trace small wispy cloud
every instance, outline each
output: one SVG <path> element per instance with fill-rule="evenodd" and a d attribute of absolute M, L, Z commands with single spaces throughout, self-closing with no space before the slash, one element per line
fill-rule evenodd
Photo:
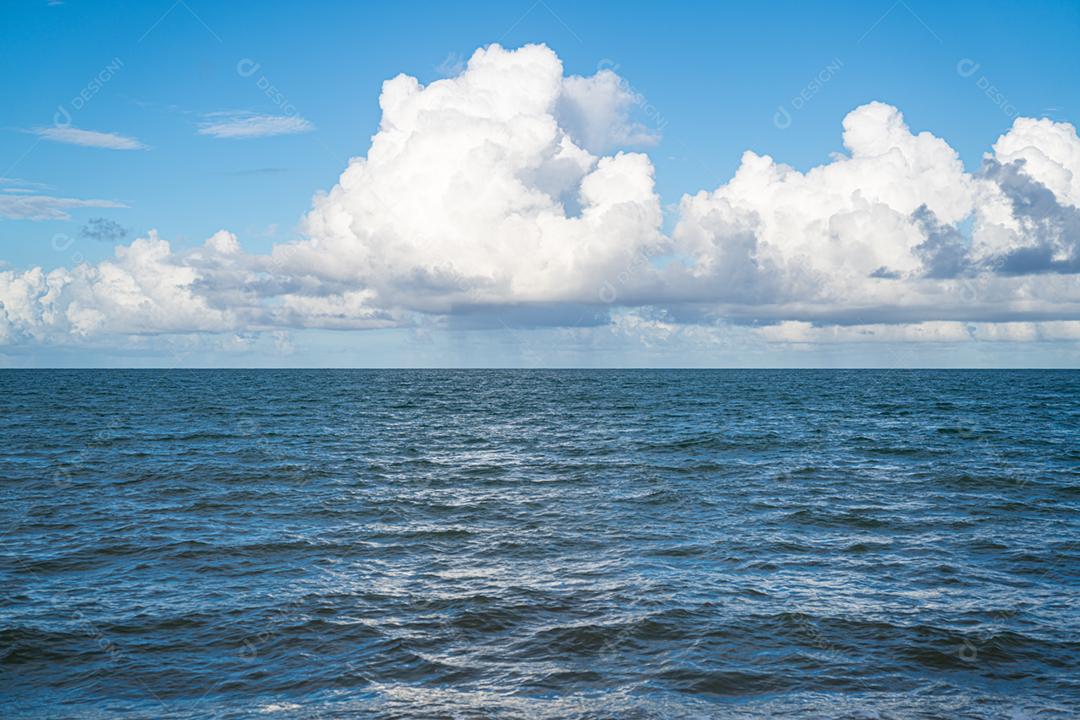
<path fill-rule="evenodd" d="M 23 193 L 37 192 L 51 188 L 49 184 L 12 177 L 0 176 L 0 187 L 4 192 Z"/>
<path fill-rule="evenodd" d="M 67 144 L 116 150 L 140 150 L 149 149 L 146 145 L 134 138 L 120 134 L 79 129 L 71 126 L 58 126 L 33 128 L 30 132 L 43 139 Z"/>
<path fill-rule="evenodd" d="M 37 221 L 48 220 L 70 220 L 67 210 L 77 208 L 127 208 L 125 204 L 111 200 L 70 198 L 42 195 L 31 195 L 18 194 L 14 195 L 0 195 L 0 218 Z"/>
<path fill-rule="evenodd" d="M 263 167 L 237 170 L 221 171 L 222 174 L 229 175 L 243 176 L 260 175 L 267 175 L 278 174 L 288 172 L 288 168 L 269 166 Z"/>
<path fill-rule="evenodd" d="M 246 139 L 304 133 L 314 130 L 315 126 L 309 121 L 297 115 L 261 115 L 246 113 L 215 113 L 205 117 L 212 118 L 201 124 L 198 130 L 199 134 L 225 139 Z"/>
<path fill-rule="evenodd" d="M 79 233 L 80 237 L 84 237 L 103 242 L 116 242 L 127 236 L 128 230 L 115 221 L 106 218 L 96 217 L 88 220 L 86 224 L 81 228 Z"/>

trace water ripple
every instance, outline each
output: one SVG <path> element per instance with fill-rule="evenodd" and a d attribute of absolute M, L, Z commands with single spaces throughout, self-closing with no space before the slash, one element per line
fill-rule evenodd
<path fill-rule="evenodd" d="M 1 371 L 0 529 L 0 699 L 4 717 L 319 718 L 651 718 L 655 717 L 1068 718 L 1080 716 L 1079 637 L 1080 373 L 970 371 Z"/>

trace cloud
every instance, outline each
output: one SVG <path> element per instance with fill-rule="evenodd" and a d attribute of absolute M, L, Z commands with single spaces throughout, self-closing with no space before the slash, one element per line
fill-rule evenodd
<path fill-rule="evenodd" d="M 94 265 L 82 264 L 72 269 L 62 268 L 47 272 L 38 267 L 22 272 L 0 270 L 0 341 L 31 340 L 48 343 L 78 341 L 94 335 L 132 334 L 154 334 L 174 332 L 219 332 L 233 329 L 236 324 L 235 311 L 213 308 L 208 298 L 195 292 L 195 284 L 199 276 L 198 270 L 173 254 L 169 244 L 152 231 L 149 236 L 116 248 L 115 258 Z"/>
<path fill-rule="evenodd" d="M 631 118 L 633 109 L 644 105 L 643 97 L 631 89 L 627 83 L 610 69 L 602 69 L 590 77 L 571 76 L 564 79 L 556 108 L 556 114 L 561 125 L 578 144 L 592 152 L 599 153 L 622 147 L 656 144 L 660 139 L 658 132 Z"/>
<path fill-rule="evenodd" d="M 77 341 L 108 335 L 196 332 L 247 334 L 302 328 L 358 329 L 404 326 L 467 328 L 559 326 L 573 333 L 602 325 L 647 344 L 668 342 L 721 343 L 733 332 L 762 343 L 1028 341 L 1075 342 L 1080 312 L 1080 140 L 1069 124 L 1020 118 L 994 144 L 980 170 L 969 173 L 945 139 L 909 127 L 899 109 L 876 101 L 855 108 L 842 120 L 844 152 L 803 173 L 765 154 L 747 151 L 730 181 L 682 196 L 671 232 L 666 232 L 651 159 L 633 148 L 659 140 L 632 119 L 641 98 L 609 68 L 588 77 L 566 76 L 560 58 L 542 44 L 508 50 L 493 44 L 476 52 L 454 75 L 425 85 L 405 74 L 385 81 L 379 98 L 382 120 L 365 153 L 351 159 L 334 186 L 314 198 L 296 240 L 275 245 L 268 255 L 247 254 L 233 234 L 221 231 L 197 248 L 178 252 L 154 233 L 117 249 L 116 260 L 69 269 L 0 273 L 0 325 L 9 341 Z M 255 137 L 267 116 L 227 114 L 209 121 L 200 132 L 221 137 Z M 10 205 L 40 196 L 0 197 Z"/>
<path fill-rule="evenodd" d="M 149 148 L 135 138 L 119 134 L 86 130 L 68 126 L 56 126 L 35 128 L 30 131 L 39 137 L 50 141 L 75 145 L 116 150 L 142 150 Z"/>
<path fill-rule="evenodd" d="M 278 116 L 243 113 L 227 113 L 208 116 L 212 118 L 201 124 L 198 130 L 199 134 L 225 139 L 246 139 L 303 133 L 314 131 L 314 125 L 307 120 L 297 115 L 282 115 Z"/>
<path fill-rule="evenodd" d="M 507 303 L 596 301 L 603 278 L 616 275 L 631 255 L 661 251 L 661 205 L 654 189 L 652 164 L 644 154 L 622 152 L 599 157 L 578 144 L 556 115 L 566 88 L 561 62 L 549 48 L 531 45 L 512 52 L 495 45 L 476 51 L 460 75 L 424 85 L 404 74 L 384 83 L 380 101 L 383 118 L 366 156 L 353 159 L 334 188 L 317 198 L 304 223 L 307 241 L 274 249 L 275 256 L 295 271 L 334 280 L 352 282 L 373 292 L 371 300 L 382 307 L 448 313 L 452 308 Z"/>
<path fill-rule="evenodd" d="M 201 246 L 178 252 L 153 230 L 146 236 L 115 248 L 115 257 L 95 264 L 83 263 L 73 268 L 14 270 L 0 270 L 0 344 L 26 343 L 51 344 L 83 344 L 101 340 L 116 342 L 125 337 L 199 333 L 246 333 L 285 328 L 320 327 L 342 329 L 362 329 L 400 325 L 400 319 L 369 303 L 370 291 L 345 288 L 338 290 L 316 283 L 275 278 L 268 258 L 245 254 L 234 234 L 221 230 L 210 237 Z"/>
<path fill-rule="evenodd" d="M 224 171 L 223 174 L 240 176 L 251 175 L 273 175 L 288 172 L 288 168 L 282 167 L 267 166 L 263 167 L 238 170 Z"/>
<path fill-rule="evenodd" d="M 1072 321 L 969 323 L 953 321 L 933 321 L 905 324 L 875 324 L 844 326 L 816 326 L 809 322 L 788 321 L 755 330 L 767 342 L 796 344 L 892 342 L 913 343 L 1014 342 L 1080 341 L 1080 321 Z"/>
<path fill-rule="evenodd" d="M 1068 123 L 1054 122 L 1048 119 L 1036 119 L 1020 117 L 1016 119 L 1010 131 L 997 140 L 993 146 L 993 157 L 1001 165 L 1023 160 L 1024 174 L 1044 186 L 1063 203 L 1076 207 L 1080 205 L 1080 149 L 1075 127 Z"/>
<path fill-rule="evenodd" d="M 0 218 L 37 221 L 46 220 L 70 220 L 68 209 L 89 207 L 98 208 L 127 208 L 125 204 L 109 200 L 68 198 L 42 195 L 15 194 L 17 195 L 0 195 Z"/>
<path fill-rule="evenodd" d="M 1012 206 L 1011 227 L 994 229 L 1010 236 L 1010 244 L 983 260 L 999 273 L 1020 275 L 1045 272 L 1074 273 L 1080 272 L 1080 208 L 1068 203 L 1067 197 L 1061 198 L 1042 183 L 1032 177 L 1027 170 L 1028 159 L 1018 159 L 1004 165 L 995 160 L 989 160 L 981 175 L 993 183 L 998 194 L 1006 199 Z"/>
<path fill-rule="evenodd" d="M 848 153 L 803 173 L 752 152 L 745 153 L 733 180 L 712 191 L 684 197 L 673 239 L 681 256 L 690 258 L 689 279 L 706 288 L 711 278 L 723 278 L 722 287 L 708 290 L 712 300 L 723 302 L 728 316 L 850 324 L 855 317 L 892 322 L 934 320 L 983 314 L 983 303 L 992 303 L 999 313 L 1074 313 L 1080 293 L 1071 285 L 1036 283 L 1029 276 L 1043 272 L 1076 273 L 1078 227 L 1071 178 L 1080 172 L 1080 143 L 1072 125 L 1020 118 L 998 141 L 980 173 L 967 174 L 953 148 L 928 132 L 912 133 L 897 108 L 872 102 L 852 111 L 844 120 L 844 143 Z"/>
<path fill-rule="evenodd" d="M 0 176 L 0 187 L 2 187 L 4 192 L 9 192 L 28 193 L 51 189 L 51 186 L 44 183 L 30 181 L 19 178 Z"/>
<path fill-rule="evenodd" d="M 734 303 L 746 298 L 753 303 L 794 301 L 824 303 L 874 301 L 891 286 L 880 283 L 883 273 L 903 275 L 939 274 L 940 268 L 926 266 L 938 261 L 938 249 L 928 233 L 944 224 L 951 227 L 970 215 L 974 206 L 974 183 L 951 146 L 928 133 L 911 134 L 897 108 L 874 102 L 852 111 L 843 121 L 846 154 L 804 173 L 747 150 L 732 180 L 713 191 L 683 197 L 674 236 L 681 249 L 694 260 L 690 274 L 703 280 L 712 275 L 725 279 L 725 293 Z"/>
<path fill-rule="evenodd" d="M 932 278 L 949 278 L 959 276 L 969 264 L 967 253 L 970 242 L 955 226 L 941 224 L 936 217 L 926 206 L 922 205 L 911 215 L 926 239 L 912 249 L 922 262 L 924 276 Z M 890 277 L 887 275 L 879 275 L 876 277 Z"/>
<path fill-rule="evenodd" d="M 97 217 L 89 219 L 85 225 L 81 228 L 79 233 L 80 237 L 84 237 L 103 242 L 116 242 L 127 236 L 128 232 L 125 228 L 115 221 L 105 218 Z"/>

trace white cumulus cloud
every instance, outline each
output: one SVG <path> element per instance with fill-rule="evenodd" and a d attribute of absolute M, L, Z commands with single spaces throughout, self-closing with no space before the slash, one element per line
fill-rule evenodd
<path fill-rule="evenodd" d="M 294 270 L 361 286 L 374 292 L 370 301 L 389 307 L 445 312 L 458 305 L 595 300 L 602 279 L 617 272 L 628 256 L 661 248 L 666 242 L 660 231 L 662 216 L 649 157 L 635 152 L 598 156 L 581 146 L 557 116 L 569 83 L 558 57 L 545 46 L 528 46 L 512 52 L 496 45 L 476 51 L 460 75 L 424 85 L 404 74 L 384 83 L 380 102 L 384 117 L 366 156 L 353 159 L 334 188 L 317 198 L 304 224 L 309 239 L 297 245 L 275 249 Z M 610 106 L 578 105 L 581 127 L 596 125 L 592 112 L 610 113 Z M 620 92 L 616 83 L 604 81 L 608 92 Z"/>
<path fill-rule="evenodd" d="M 118 248 L 115 259 L 69 269 L 0 272 L 0 341 L 78 342 L 95 336 L 191 332 L 248 333 L 310 327 L 360 329 L 459 321 L 460 326 L 483 326 L 483 319 L 513 317 L 517 323 L 588 327 L 607 322 L 614 332 L 655 346 L 671 339 L 721 343 L 731 327 L 763 343 L 1076 341 L 1080 309 L 1080 143 L 1073 125 L 1021 117 L 994 143 L 979 170 L 969 173 L 947 140 L 909 126 L 898 108 L 874 101 L 853 109 L 841 122 L 845 152 L 804 173 L 764 153 L 746 151 L 733 178 L 717 187 L 683 195 L 672 232 L 665 232 L 652 162 L 640 148 L 660 139 L 632 119 L 643 99 L 608 68 L 587 77 L 567 75 L 557 54 L 541 44 L 509 50 L 493 44 L 478 51 L 452 75 L 425 85 L 405 74 L 385 81 L 379 100 L 382 120 L 365 153 L 350 160 L 334 187 L 315 196 L 298 240 L 275 245 L 270 255 L 248 255 L 234 235 L 222 230 L 197 248 L 177 253 L 155 233 Z M 310 130 L 303 118 L 236 114 L 210 117 L 199 132 L 216 137 L 241 138 Z M 0 196 L 0 213 L 57 218 L 65 206 L 34 195 Z"/>
<path fill-rule="evenodd" d="M 46 342 L 62 342 L 82 339 L 95 335 L 124 334 L 153 334 L 173 332 L 222 331 L 235 326 L 235 315 L 231 310 L 214 308 L 195 286 L 201 275 L 194 266 L 173 254 L 169 243 L 151 232 L 148 237 L 137 239 L 129 245 L 117 247 L 115 258 L 93 265 L 84 263 L 72 268 L 60 268 L 48 273 L 37 267 L 24 272 L 0 271 L 0 337 L 9 340 L 20 338 Z"/>

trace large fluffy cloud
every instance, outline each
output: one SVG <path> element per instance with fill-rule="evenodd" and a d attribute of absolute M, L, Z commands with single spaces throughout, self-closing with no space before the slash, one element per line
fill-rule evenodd
<path fill-rule="evenodd" d="M 726 305 L 728 313 L 783 319 L 915 321 L 993 315 L 1061 315 L 1075 317 L 1080 296 L 1075 282 L 1050 282 L 1030 277 L 1041 272 L 1076 272 L 1080 233 L 1071 179 L 1080 175 L 1080 142 L 1072 125 L 1021 119 L 998 141 L 980 173 L 967 174 L 955 151 L 945 141 L 926 132 L 912 133 L 897 108 L 872 102 L 851 112 L 844 120 L 844 143 L 849 153 L 804 173 L 747 151 L 733 179 L 714 191 L 684 197 L 674 235 L 677 247 L 692 260 L 689 273 L 701 283 L 720 276 L 726 282 L 710 298 Z"/>
<path fill-rule="evenodd" d="M 703 192 L 683 199 L 676 236 L 698 261 L 695 271 L 708 274 L 737 257 L 770 274 L 777 271 L 820 276 L 821 287 L 804 288 L 822 299 L 862 289 L 863 279 L 876 273 L 916 273 L 923 264 L 917 249 L 927 238 L 918 221 L 917 212 L 953 225 L 972 213 L 974 188 L 955 151 L 942 140 L 927 133 L 911 134 L 897 108 L 873 102 L 853 111 L 844 120 L 844 143 L 850 154 L 804 173 L 748 150 L 733 179 L 713 192 Z M 741 249 L 747 236 L 752 237 L 753 253 Z"/>
<path fill-rule="evenodd" d="M 627 124 L 625 91 L 610 70 L 590 79 L 563 76 L 561 61 L 546 47 L 533 45 L 511 52 L 496 45 L 476 52 L 461 75 L 424 86 L 405 74 L 385 82 L 380 100 L 383 119 L 366 156 L 353 159 L 332 191 L 317 197 L 305 223 L 308 241 L 276 251 L 292 270 L 355 284 L 373 291 L 373 303 L 441 313 L 457 305 L 595 300 L 599 281 L 617 272 L 630 254 L 655 252 L 663 246 L 661 205 L 653 186 L 653 168 L 647 156 L 631 152 L 599 157 L 585 148 L 605 145 L 609 140 L 598 127 L 625 141 L 635 130 Z"/>
<path fill-rule="evenodd" d="M 871 101 L 843 118 L 844 153 L 805 173 L 749 150 L 729 183 L 682 197 L 673 231 L 666 234 L 652 163 L 640 149 L 658 140 L 632 117 L 641 99 L 610 69 L 589 77 L 567 76 L 557 55 L 542 45 L 510 51 L 495 45 L 477 51 L 458 75 L 425 85 L 404 74 L 385 82 L 381 95 L 382 121 L 365 154 L 352 159 L 333 188 L 316 196 L 299 240 L 276 246 L 268 257 L 245 254 L 234 236 L 222 231 L 198 248 L 178 254 L 154 234 L 118 248 L 115 260 L 68 269 L 0 272 L 0 340 L 64 342 L 108 334 L 259 331 L 285 327 L 364 328 L 414 324 L 425 315 L 441 318 L 528 310 L 546 323 L 572 323 L 569 314 L 667 333 L 674 326 L 723 322 L 749 324 L 770 341 L 939 338 L 1072 339 L 1080 310 L 1080 140 L 1071 124 L 1021 118 L 995 142 L 979 171 L 969 172 L 945 139 L 910 129 L 898 108 Z"/>

